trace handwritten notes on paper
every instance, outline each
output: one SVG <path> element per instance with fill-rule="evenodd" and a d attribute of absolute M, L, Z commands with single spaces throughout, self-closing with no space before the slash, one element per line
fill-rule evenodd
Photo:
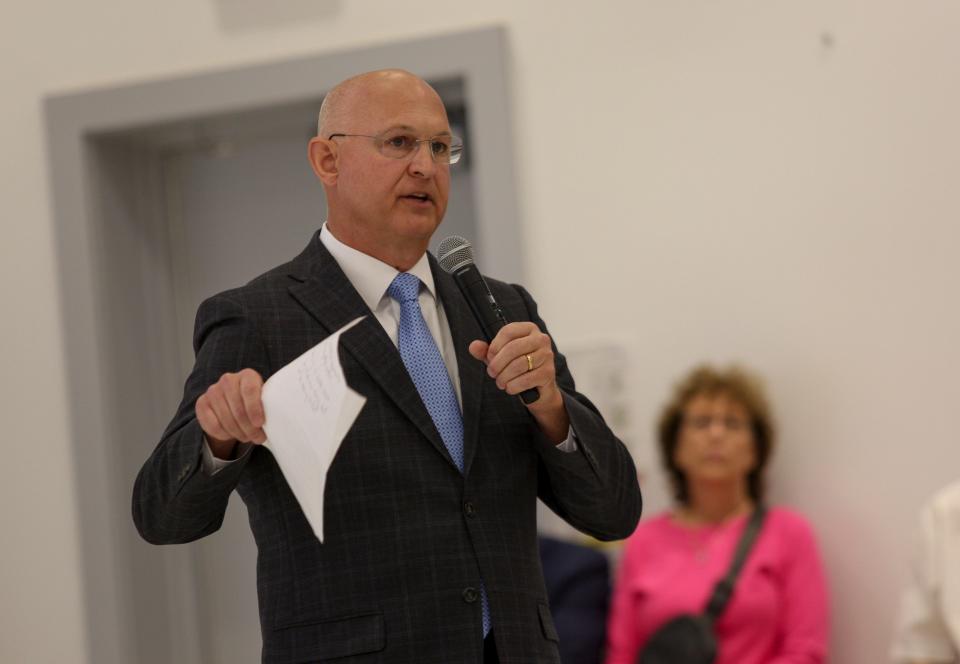
<path fill-rule="evenodd" d="M 367 400 L 347 385 L 339 358 L 339 337 L 359 322 L 362 317 L 350 322 L 271 376 L 263 386 L 262 397 L 266 422 L 264 426 L 268 439 L 265 445 L 272 452 L 299 504 L 318 539 L 323 542 L 323 510 L 326 475 L 344 437 Z"/>

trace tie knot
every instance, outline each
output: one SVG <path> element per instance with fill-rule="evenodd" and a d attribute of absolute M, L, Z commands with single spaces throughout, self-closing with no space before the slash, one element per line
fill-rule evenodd
<path fill-rule="evenodd" d="M 409 273 L 399 273 L 391 283 L 387 290 L 387 294 L 392 298 L 401 303 L 419 300 L 418 299 L 421 282 L 417 276 Z"/>

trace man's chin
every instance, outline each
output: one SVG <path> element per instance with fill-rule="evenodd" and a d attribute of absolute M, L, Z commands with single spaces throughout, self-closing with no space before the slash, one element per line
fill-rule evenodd
<path fill-rule="evenodd" d="M 440 225 L 442 219 L 437 216 L 433 209 L 429 213 L 417 214 L 406 214 L 397 219 L 394 227 L 399 234 L 411 239 L 418 238 L 425 238 L 429 239 Z"/>

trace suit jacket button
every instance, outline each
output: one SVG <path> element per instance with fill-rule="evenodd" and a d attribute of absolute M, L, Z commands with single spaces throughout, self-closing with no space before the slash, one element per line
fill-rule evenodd
<path fill-rule="evenodd" d="M 479 597 L 479 593 L 475 588 L 471 587 L 466 587 L 463 591 L 462 595 L 463 599 L 466 603 L 472 603 L 476 602 Z"/>
<path fill-rule="evenodd" d="M 476 515 L 476 510 L 474 504 L 470 501 L 466 501 L 463 506 L 464 511 L 465 515 L 469 518 L 474 518 Z"/>

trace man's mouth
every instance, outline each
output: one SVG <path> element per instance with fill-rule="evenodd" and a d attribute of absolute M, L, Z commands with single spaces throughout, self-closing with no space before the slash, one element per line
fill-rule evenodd
<path fill-rule="evenodd" d="M 427 193 L 415 193 L 404 195 L 403 198 L 415 200 L 421 202 L 430 202 L 432 199 Z"/>

